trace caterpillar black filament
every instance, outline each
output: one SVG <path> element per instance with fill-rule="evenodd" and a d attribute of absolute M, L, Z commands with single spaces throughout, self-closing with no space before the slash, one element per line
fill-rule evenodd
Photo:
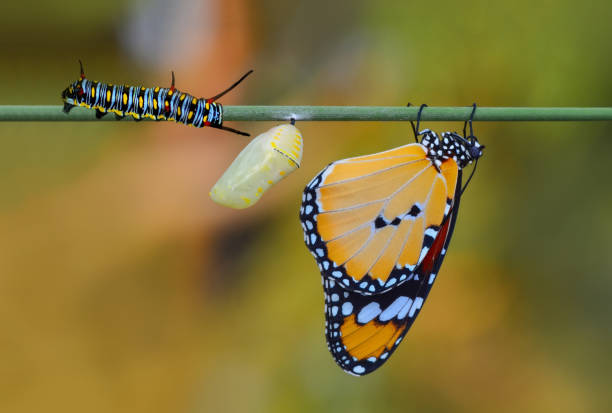
<path fill-rule="evenodd" d="M 254 71 L 249 71 L 227 89 L 213 97 L 208 99 L 198 98 L 175 89 L 175 77 L 172 71 L 172 81 L 170 89 L 160 87 L 148 88 L 136 86 L 114 85 L 86 79 L 82 64 L 79 60 L 80 66 L 80 78 L 67 87 L 61 94 L 64 101 L 64 112 L 68 113 L 74 106 L 80 106 L 96 110 L 96 117 L 100 118 L 110 112 L 114 113 L 119 120 L 128 115 L 137 120 L 146 118 L 179 122 L 199 128 L 206 126 L 229 131 L 242 135 L 249 136 L 249 134 L 223 125 L 223 109 L 221 104 L 215 101 L 234 88 Z"/>

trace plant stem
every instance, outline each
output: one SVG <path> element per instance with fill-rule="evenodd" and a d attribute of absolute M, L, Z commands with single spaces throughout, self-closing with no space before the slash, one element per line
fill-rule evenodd
<path fill-rule="evenodd" d="M 223 121 L 287 121 L 293 118 L 299 121 L 403 121 L 416 120 L 418 106 L 405 107 L 356 106 L 224 106 Z M 612 107 L 573 108 L 567 107 L 548 108 L 536 107 L 478 107 L 473 121 L 587 121 L 612 120 Z M 62 106 L 0 106 L 0 121 L 89 121 L 96 120 L 94 110 L 76 107 L 67 115 L 62 112 Z M 471 113 L 472 107 L 427 107 L 423 110 L 421 120 L 426 121 L 466 121 Z M 99 120 L 114 121 L 115 116 L 110 114 Z"/>

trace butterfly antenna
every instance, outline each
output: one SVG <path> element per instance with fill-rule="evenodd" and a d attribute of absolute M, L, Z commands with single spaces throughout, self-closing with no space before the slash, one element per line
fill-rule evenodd
<path fill-rule="evenodd" d="M 478 163 L 479 158 L 477 158 L 475 162 L 474 166 L 470 175 L 468 179 L 461 190 L 461 195 L 462 195 L 472 178 L 476 170 Z"/>
<path fill-rule="evenodd" d="M 241 78 L 228 88 L 215 96 L 206 100 L 210 103 L 217 100 L 233 89 L 238 85 L 248 76 L 253 72 L 253 70 L 249 70 L 246 74 L 244 74 Z"/>

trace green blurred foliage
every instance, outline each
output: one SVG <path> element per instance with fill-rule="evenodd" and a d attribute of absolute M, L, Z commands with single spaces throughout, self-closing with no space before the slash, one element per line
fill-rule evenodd
<path fill-rule="evenodd" d="M 5 411 L 253 411 L 257 412 L 314 411 L 603 411 L 610 405 L 612 264 L 608 249 L 612 242 L 611 200 L 607 167 L 611 145 L 609 123 L 477 123 L 474 130 L 487 149 L 463 201 L 451 249 L 423 313 L 392 360 L 371 376 L 356 379 L 338 370 L 327 351 L 323 331 L 323 302 L 318 271 L 304 245 L 297 216 L 302 188 L 327 162 L 395 147 L 413 139 L 405 123 L 298 123 L 306 141 L 303 167 L 267 193 L 257 205 L 247 211 L 229 211 L 212 203 L 206 193 L 245 143 L 244 138 L 213 130 L 195 130 L 171 123 L 116 123 L 37 123 L 0 125 L 0 227 L 4 236 L 0 244 L 0 410 Z M 164 8 L 162 1 L 150 0 L 136 3 L 28 2 L 3 4 L 0 22 L 2 104 L 60 104 L 59 92 L 78 75 L 77 59 L 82 58 L 92 78 L 117 83 L 164 85 L 172 68 L 182 89 L 203 96 L 216 94 L 247 68 L 256 68 L 255 76 L 222 101 L 229 104 L 398 105 L 405 104 L 507 106 L 609 106 L 612 96 L 610 51 L 612 7 L 604 0 L 578 4 L 568 1 L 518 2 L 454 1 L 255 2 L 202 0 L 197 13 L 213 13 L 200 38 L 181 31 L 158 33 L 173 21 L 173 8 L 192 8 L 198 1 L 182 0 Z M 150 61 L 139 61 L 126 43 L 126 29 L 158 9 L 160 18 L 144 25 L 143 38 L 189 46 L 181 59 L 163 60 L 169 50 L 140 48 Z M 258 134 L 272 124 L 247 123 L 234 126 Z M 461 129 L 460 123 L 427 124 L 436 130 Z"/>

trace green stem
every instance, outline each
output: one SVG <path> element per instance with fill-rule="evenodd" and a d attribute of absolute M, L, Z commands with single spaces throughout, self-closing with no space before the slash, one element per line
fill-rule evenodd
<path fill-rule="evenodd" d="M 404 121 L 415 120 L 419 108 L 415 106 L 407 107 L 352 106 L 224 106 L 223 121 L 286 121 L 294 118 L 299 121 Z M 532 107 L 478 107 L 473 121 L 587 121 L 612 120 L 612 107 L 573 108 L 565 107 L 550 108 Z M 94 110 L 76 107 L 68 115 L 64 114 L 61 106 L 0 106 L 0 121 L 87 121 L 96 120 Z M 463 121 L 468 119 L 472 109 L 471 107 L 428 107 L 423 110 L 421 120 L 426 121 Z M 115 121 L 115 116 L 109 115 L 100 120 Z"/>

